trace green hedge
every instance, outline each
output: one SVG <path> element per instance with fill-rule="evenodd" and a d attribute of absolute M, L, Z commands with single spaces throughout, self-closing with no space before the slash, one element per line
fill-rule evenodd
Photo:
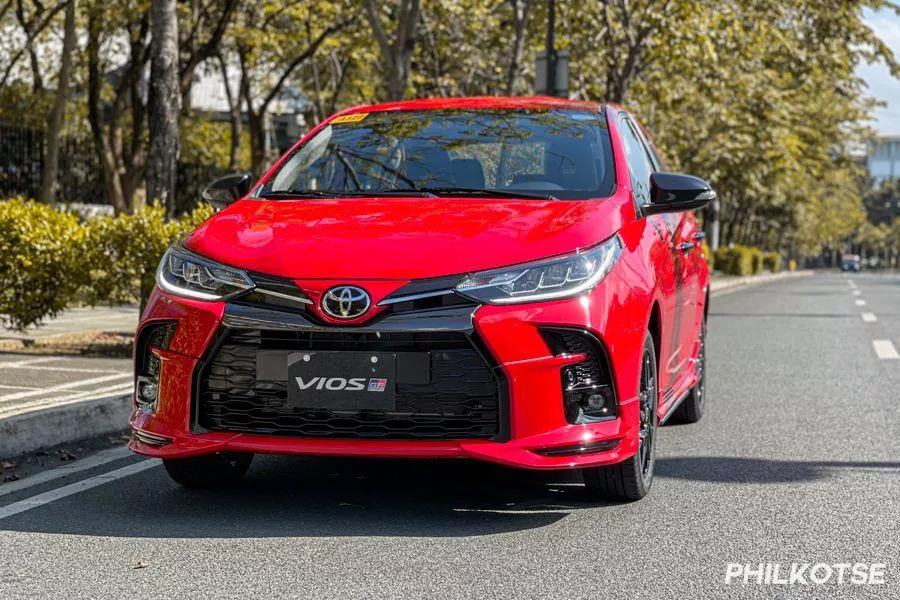
<path fill-rule="evenodd" d="M 777 273 L 781 271 L 782 265 L 781 257 L 780 253 L 776 252 L 770 252 L 765 255 L 763 262 L 763 267 L 773 273 Z"/>
<path fill-rule="evenodd" d="M 705 239 L 701 241 L 701 248 L 702 254 L 708 266 L 710 272 L 714 271 L 715 263 L 714 255 Z"/>
<path fill-rule="evenodd" d="M 53 316 L 65 308 L 73 295 L 85 282 L 81 276 L 83 264 L 81 251 L 86 233 L 76 216 L 46 206 L 16 198 L 0 204 L 0 318 L 6 325 L 21 328 L 34 323 L 47 316 Z"/>
<path fill-rule="evenodd" d="M 54 315 L 76 300 L 93 304 L 132 302 L 147 298 L 152 288 L 156 266 L 168 245 L 186 234 L 213 213 L 211 207 L 205 205 L 180 220 L 166 222 L 164 209 L 157 206 L 144 208 L 134 214 L 83 220 L 73 214 L 18 197 L 0 202 L 0 322 L 11 327 L 21 329 Z"/>
<path fill-rule="evenodd" d="M 760 274 L 765 269 L 774 273 L 781 271 L 781 255 L 777 252 L 764 252 L 758 248 L 739 245 L 735 245 L 727 247 L 720 247 L 713 254 L 713 263 L 716 269 L 726 275 L 738 276 Z"/>

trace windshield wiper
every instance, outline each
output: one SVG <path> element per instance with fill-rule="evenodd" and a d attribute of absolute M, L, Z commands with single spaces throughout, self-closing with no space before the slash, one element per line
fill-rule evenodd
<path fill-rule="evenodd" d="M 408 189 L 367 190 L 351 191 L 344 191 L 340 192 L 334 191 L 316 190 L 278 191 L 262 193 L 258 197 L 263 199 L 284 200 L 308 198 L 342 198 L 365 197 L 386 197 L 393 196 L 404 197 L 408 196 L 415 197 L 436 197 L 436 194 L 424 190 L 413 188 Z"/>
<path fill-rule="evenodd" d="M 466 195 L 509 198 L 532 199 L 558 200 L 558 198 L 550 194 L 545 194 L 530 192 L 522 192 L 511 190 L 503 190 L 447 186 L 443 187 L 432 187 L 418 188 L 420 192 L 428 192 L 438 196 L 461 195 Z"/>
<path fill-rule="evenodd" d="M 405 197 L 436 197 L 436 194 L 417 188 L 409 188 L 407 189 L 366 190 L 368 191 L 350 192 L 347 193 L 348 196 L 373 197 L 388 197 L 392 196 Z"/>
<path fill-rule="evenodd" d="M 310 190 L 294 190 L 274 191 L 262 193 L 258 197 L 263 199 L 284 200 L 311 198 L 342 198 L 365 197 L 412 197 L 469 196 L 498 197 L 509 198 L 558 200 L 554 195 L 529 192 L 522 192 L 511 190 L 504 190 L 444 186 L 440 187 L 431 187 L 399 189 L 344 191 Z"/>
<path fill-rule="evenodd" d="M 343 197 L 344 193 L 315 190 L 300 190 L 294 191 L 286 190 L 284 191 L 276 191 L 261 193 L 258 197 L 263 199 L 284 200 L 310 198 L 332 198 Z"/>

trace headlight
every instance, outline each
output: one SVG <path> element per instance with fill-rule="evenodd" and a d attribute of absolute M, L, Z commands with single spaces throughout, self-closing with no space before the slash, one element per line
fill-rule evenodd
<path fill-rule="evenodd" d="M 175 244 L 166 251 L 157 270 L 156 279 L 160 288 L 169 293 L 195 299 L 211 301 L 222 300 L 253 288 L 255 284 L 245 271 L 220 264 L 187 251 L 179 244 Z"/>
<path fill-rule="evenodd" d="M 508 304 L 566 298 L 579 295 L 591 289 L 608 274 L 621 253 L 622 247 L 618 234 L 604 243 L 584 251 L 565 256 L 512 267 L 471 274 L 464 278 L 454 289 L 460 293 L 480 301 L 495 304 Z"/>

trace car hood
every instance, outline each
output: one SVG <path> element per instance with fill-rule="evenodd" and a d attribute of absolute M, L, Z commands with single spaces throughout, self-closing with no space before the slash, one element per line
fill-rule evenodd
<path fill-rule="evenodd" d="M 188 249 L 223 263 L 266 274 L 295 279 L 386 279 L 405 280 L 451 275 L 515 264 L 565 253 L 600 242 L 617 231 L 623 222 L 619 203 L 609 200 L 570 201 L 422 198 L 369 198 L 361 199 L 315 199 L 290 201 L 242 200 L 207 220 L 184 241 Z"/>

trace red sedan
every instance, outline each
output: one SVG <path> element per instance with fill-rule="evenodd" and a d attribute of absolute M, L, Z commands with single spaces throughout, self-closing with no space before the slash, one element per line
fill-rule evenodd
<path fill-rule="evenodd" d="M 134 343 L 136 378 L 131 449 L 163 460 L 173 480 L 190 487 L 235 482 L 245 474 L 255 453 L 422 458 L 472 458 L 528 469 L 578 469 L 594 498 L 640 499 L 652 483 L 658 426 L 671 417 L 697 422 L 705 408 L 704 344 L 709 275 L 700 245 L 702 234 L 692 213 L 716 196 L 702 179 L 670 172 L 636 119 L 620 107 L 547 98 L 465 98 L 415 101 L 360 107 L 341 112 L 312 130 L 255 184 L 249 174 L 228 176 L 212 184 L 203 195 L 222 209 L 164 255 Z"/>

